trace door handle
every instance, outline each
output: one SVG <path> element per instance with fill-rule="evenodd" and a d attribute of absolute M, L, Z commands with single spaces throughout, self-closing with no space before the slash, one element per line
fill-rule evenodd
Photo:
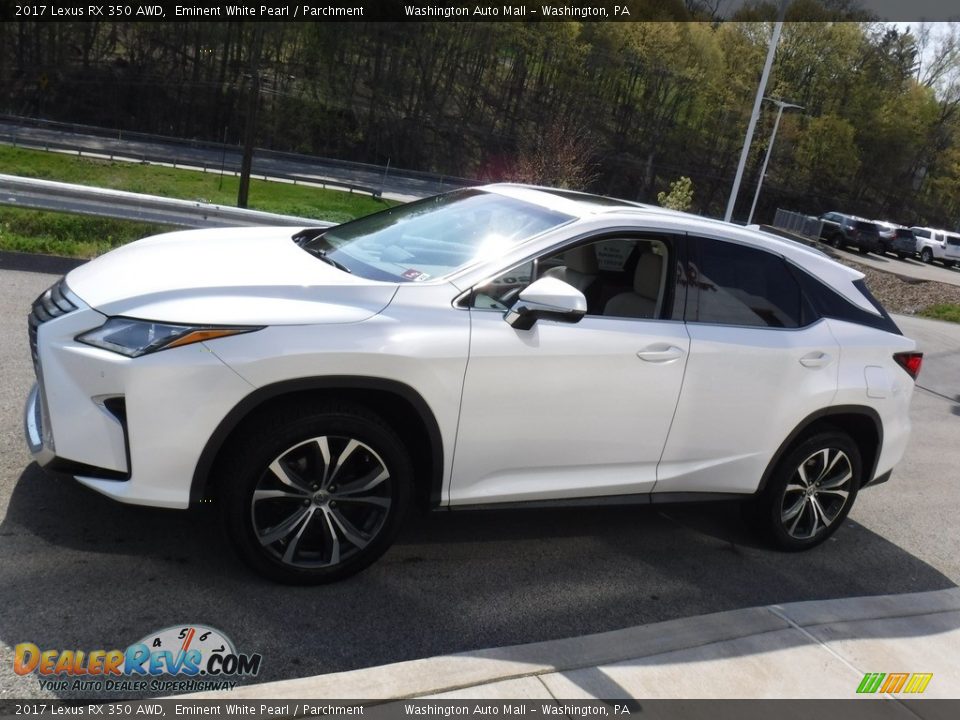
<path fill-rule="evenodd" d="M 829 354 L 821 352 L 812 352 L 799 359 L 800 364 L 809 368 L 819 368 L 827 365 L 832 361 L 832 357 Z"/>
<path fill-rule="evenodd" d="M 637 356 L 643 361 L 655 363 L 667 363 L 678 359 L 682 357 L 685 352 L 680 348 L 675 346 L 659 344 L 660 345 L 654 345 L 637 352 Z"/>

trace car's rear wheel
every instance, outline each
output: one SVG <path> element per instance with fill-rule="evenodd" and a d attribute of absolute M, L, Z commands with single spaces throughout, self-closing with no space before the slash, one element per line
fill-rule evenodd
<path fill-rule="evenodd" d="M 898 252 L 897 255 L 898 258 L 902 260 L 906 258 L 906 253 L 900 252 Z"/>
<path fill-rule="evenodd" d="M 343 579 L 367 567 L 385 552 L 397 534 L 410 497 L 412 470 L 408 455 L 397 435 L 377 416 L 351 404 L 270 415 L 253 424 L 232 447 L 236 452 L 222 467 L 219 484 L 226 529 L 242 559 L 258 572 L 277 581 L 295 584 L 318 584 Z"/>
<path fill-rule="evenodd" d="M 921 259 L 924 263 L 932 263 L 933 259 L 933 254 L 930 248 L 923 248 L 920 255 Z"/>
<path fill-rule="evenodd" d="M 748 516 L 756 527 L 779 548 L 790 551 L 804 550 L 822 543 L 838 529 L 851 509 L 862 481 L 862 462 L 858 448 L 848 435 L 838 431 L 827 431 L 816 434 L 798 445 L 778 464 L 763 492 L 756 498 L 748 509 Z"/>

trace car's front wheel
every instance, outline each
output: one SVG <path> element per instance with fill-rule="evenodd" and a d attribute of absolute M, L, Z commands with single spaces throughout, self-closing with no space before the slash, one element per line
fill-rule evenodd
<path fill-rule="evenodd" d="M 923 262 L 928 264 L 933 262 L 933 254 L 931 249 L 924 247 L 921 252 L 920 257 Z"/>
<path fill-rule="evenodd" d="M 385 552 L 397 534 L 411 494 L 412 469 L 409 457 L 397 435 L 377 416 L 358 406 L 333 405 L 316 409 L 292 408 L 287 412 L 271 414 L 251 424 L 231 446 L 233 453 L 222 466 L 218 480 L 226 529 L 243 560 L 258 572 L 277 581 L 295 584 L 318 584 L 342 579 L 367 567 Z"/>
<path fill-rule="evenodd" d="M 804 550 L 822 543 L 837 530 L 851 509 L 862 481 L 862 462 L 858 448 L 848 435 L 838 431 L 829 431 L 816 434 L 795 447 L 776 467 L 765 489 L 751 504 L 748 517 L 779 548 L 790 551 Z"/>

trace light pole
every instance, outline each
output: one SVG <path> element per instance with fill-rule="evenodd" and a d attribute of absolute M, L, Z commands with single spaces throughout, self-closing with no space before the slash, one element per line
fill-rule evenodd
<path fill-rule="evenodd" d="M 778 128 L 784 109 L 804 109 L 803 107 L 795 104 L 785 102 L 781 100 L 768 97 L 762 99 L 772 102 L 778 106 L 778 110 L 775 122 L 763 163 L 747 222 L 748 226 L 751 223 L 767 168 L 772 151 Z"/>
<path fill-rule="evenodd" d="M 780 36 L 789 0 L 780 0 L 778 16 L 775 23 L 759 85 L 757 91 L 738 165 L 734 182 L 728 202 L 724 218 L 725 222 L 730 222 L 736 202 L 743 174 L 750 148 L 756 123 L 760 112 L 760 108 Z"/>

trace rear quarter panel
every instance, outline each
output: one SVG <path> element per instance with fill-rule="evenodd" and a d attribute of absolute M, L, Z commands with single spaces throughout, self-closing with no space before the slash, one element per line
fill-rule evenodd
<path fill-rule="evenodd" d="M 906 337 L 840 320 L 829 319 L 829 325 L 840 346 L 840 362 L 837 394 L 833 404 L 866 406 L 875 410 L 880 417 L 882 426 L 882 445 L 874 477 L 881 475 L 894 467 L 902 457 L 909 439 L 910 427 L 909 409 L 915 382 L 893 359 L 893 353 L 916 350 L 916 342 Z"/>

